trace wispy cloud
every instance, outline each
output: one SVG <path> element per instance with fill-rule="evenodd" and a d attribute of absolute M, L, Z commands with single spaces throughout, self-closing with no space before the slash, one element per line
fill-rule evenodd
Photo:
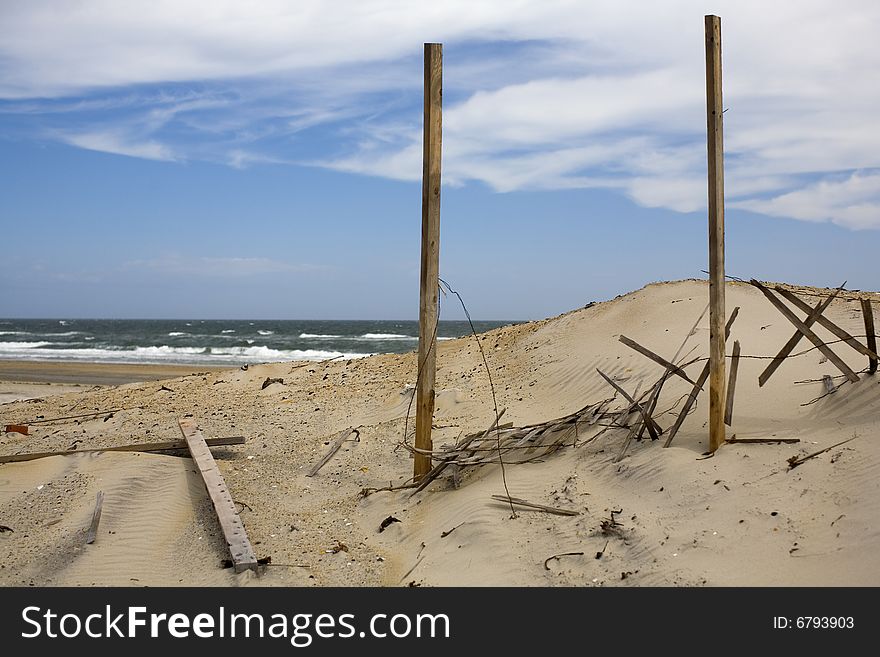
<path fill-rule="evenodd" d="M 240 168 L 261 163 L 304 163 L 348 172 L 417 181 L 421 170 L 421 42 L 433 39 L 447 44 L 444 89 L 444 180 L 449 184 L 482 183 L 497 191 L 601 187 L 618 191 L 642 205 L 692 212 L 705 208 L 705 139 L 702 16 L 707 8 L 696 0 L 656 3 L 615 0 L 578 3 L 561 0 L 420 3 L 368 0 L 286 2 L 271 0 L 253 6 L 231 1 L 94 3 L 7 2 L 0 5 L 0 100 L 0 113 L 29 117 L 55 138 L 83 148 L 159 160 L 209 160 Z M 724 31 L 727 193 L 732 207 L 811 221 L 828 221 L 852 228 L 880 228 L 873 185 L 880 162 L 880 85 L 865 84 L 880 66 L 873 30 L 880 21 L 880 5 L 874 2 L 719 0 L 711 9 L 723 15 Z"/>
<path fill-rule="evenodd" d="M 172 253 L 149 259 L 134 260 L 124 264 L 123 269 L 136 270 L 146 270 L 167 275 L 180 275 L 215 278 L 242 278 L 269 274 L 300 273 L 323 271 L 328 267 L 316 265 L 293 263 L 262 257 L 227 257 L 189 256 L 177 253 Z"/>

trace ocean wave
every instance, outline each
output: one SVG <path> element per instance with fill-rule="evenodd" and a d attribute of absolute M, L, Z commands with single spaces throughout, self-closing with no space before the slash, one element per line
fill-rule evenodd
<path fill-rule="evenodd" d="M 190 334 L 186 332 L 169 332 L 168 335 L 170 337 L 176 337 L 188 335 Z"/>
<path fill-rule="evenodd" d="M 340 335 L 322 334 L 300 333 L 299 337 L 303 339 L 313 338 L 314 339 L 337 339 L 345 337 Z"/>
<path fill-rule="evenodd" d="M 0 342 L 0 353 L 5 350 L 16 351 L 31 349 L 42 348 L 52 345 L 52 343 L 43 341 L 44 342 Z"/>
<path fill-rule="evenodd" d="M 267 330 L 258 330 L 257 333 L 263 336 L 273 335 L 275 331 Z"/>
<path fill-rule="evenodd" d="M 29 335 L 30 333 L 31 332 L 23 331 L 0 331 L 0 335 Z"/>
<path fill-rule="evenodd" d="M 380 333 L 367 333 L 360 336 L 361 339 L 370 340 L 418 340 L 417 336 L 412 336 L 400 334 Z"/>
<path fill-rule="evenodd" d="M 67 337 L 77 335 L 84 335 L 84 333 L 79 331 L 71 331 L 56 333 L 50 333 L 26 331 L 0 331 L 0 335 L 31 335 L 39 337 Z"/>
<path fill-rule="evenodd" d="M 237 331 L 234 329 L 225 329 L 220 332 L 223 334 L 235 333 Z"/>

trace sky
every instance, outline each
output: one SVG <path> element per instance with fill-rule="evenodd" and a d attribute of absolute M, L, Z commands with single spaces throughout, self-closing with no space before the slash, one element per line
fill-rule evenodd
<path fill-rule="evenodd" d="M 411 319 L 417 318 L 421 212 L 423 43 L 443 42 L 443 186 L 441 196 L 441 276 L 462 294 L 474 318 L 519 320 L 551 316 L 661 280 L 706 277 L 707 257 L 704 14 L 722 16 L 727 274 L 745 278 L 878 290 L 875 259 L 880 242 L 880 47 L 876 39 L 880 2 L 797 1 L 449 0 L 146 1 L 4 0 L 0 5 L 0 317 Z M 455 298 L 443 298 L 441 318 L 460 319 Z"/>

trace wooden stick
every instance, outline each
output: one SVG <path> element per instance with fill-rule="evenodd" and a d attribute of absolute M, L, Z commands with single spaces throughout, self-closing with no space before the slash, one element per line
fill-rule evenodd
<path fill-rule="evenodd" d="M 698 395 L 709 376 L 710 370 L 708 361 L 705 365 L 692 390 L 684 404 L 680 413 L 674 424 L 670 429 L 663 447 L 667 449 L 689 413 L 691 408 L 696 401 Z M 725 337 L 729 338 L 731 328 L 738 315 L 740 307 L 735 307 L 728 320 L 725 329 Z"/>
<path fill-rule="evenodd" d="M 728 382 L 726 403 L 725 408 L 724 421 L 727 426 L 731 426 L 735 391 L 736 380 L 740 355 L 740 345 L 739 341 L 735 341 L 734 343 Z"/>
<path fill-rule="evenodd" d="M 119 412 L 128 409 L 120 408 L 112 409 L 79 414 L 45 419 L 37 419 L 25 423 L 30 425 L 48 423 L 65 420 L 96 416 Z"/>
<path fill-rule="evenodd" d="M 644 425 L 643 423 L 634 423 L 624 441 L 619 452 L 612 462 L 617 463 L 624 457 L 629 446 L 632 440 Z M 668 368 L 664 373 L 661 378 L 652 388 L 651 393 L 646 403 L 649 408 L 653 409 L 656 404 L 659 392 L 670 373 Z"/>
<path fill-rule="evenodd" d="M 877 349 L 872 306 L 869 299 L 863 298 L 859 300 L 864 318 L 868 347 L 869 350 L 877 355 Z M 869 357 L 869 374 L 874 374 L 878 368 L 878 359 Z"/>
<path fill-rule="evenodd" d="M 101 516 L 104 497 L 103 491 L 99 491 L 97 494 L 96 505 L 93 514 L 92 520 L 87 532 L 86 539 L 86 544 L 93 544 L 96 539 L 97 531 Z"/>
<path fill-rule="evenodd" d="M 792 469 L 798 466 L 806 461 L 851 441 L 859 436 L 855 435 L 854 436 L 846 440 L 837 443 L 828 447 L 802 457 L 790 457 L 788 460 L 789 468 Z"/>
<path fill-rule="evenodd" d="M 414 481 L 418 481 L 432 469 L 431 454 L 433 447 L 431 431 L 434 410 L 436 363 L 436 334 L 438 311 L 441 168 L 442 116 L 442 44 L 427 42 L 424 46 L 424 98 L 422 219 L 418 361 L 419 365 L 416 396 L 416 424 L 415 447 L 422 452 L 414 452 Z"/>
<path fill-rule="evenodd" d="M 817 322 L 824 327 L 841 340 L 850 346 L 858 352 L 870 358 L 877 358 L 875 351 L 863 345 L 847 332 L 823 315 L 818 315 Z M 775 285 L 774 289 L 780 294 L 800 309 L 808 313 L 812 311 L 812 307 L 787 289 Z"/>
<path fill-rule="evenodd" d="M 609 377 L 597 368 L 597 373 L 616 390 L 631 404 L 633 404 L 642 415 L 652 439 L 657 439 L 662 430 L 650 416 L 642 405 L 635 401 L 625 390 Z"/>
<path fill-rule="evenodd" d="M 637 343 L 633 340 L 621 334 L 618 341 L 646 356 L 662 366 L 666 369 L 680 377 L 692 385 L 696 383 L 688 377 L 686 373 L 677 366 L 653 352 Z"/>
<path fill-rule="evenodd" d="M 714 452 L 725 440 L 724 416 L 725 386 L 725 280 L 723 131 L 721 20 L 718 16 L 708 15 L 704 19 L 705 35 L 707 110 L 709 254 L 710 339 L 709 354 L 709 451 Z"/>
<path fill-rule="evenodd" d="M 155 452 L 187 449 L 187 442 L 182 440 L 174 441 L 132 444 L 99 448 L 95 448 L 35 453 L 29 453 L 0 456 L 0 464 L 18 462 L 23 462 L 55 456 L 66 456 L 87 453 L 114 452 Z M 214 438 L 206 439 L 206 444 L 210 447 L 245 444 L 245 437 L 236 437 Z"/>
<path fill-rule="evenodd" d="M 521 499 L 504 495 L 491 495 L 492 499 L 503 502 L 538 510 L 544 511 L 555 515 L 572 516 L 580 515 L 580 512 L 534 503 Z"/>
<path fill-rule="evenodd" d="M 236 574 L 248 570 L 258 571 L 257 558 L 249 541 L 243 524 L 217 465 L 195 420 L 191 418 L 180 418 L 178 423 L 186 441 L 193 459 L 198 467 L 215 510 L 233 561 Z"/>
<path fill-rule="evenodd" d="M 853 383 L 857 383 L 860 380 L 853 370 L 846 365 L 814 332 L 795 316 L 793 312 L 778 299 L 773 294 L 770 290 L 757 281 L 753 279 L 749 282 L 760 289 L 765 296 L 780 312 L 785 317 L 809 340 Z"/>
<path fill-rule="evenodd" d="M 749 444 L 764 444 L 777 443 L 792 444 L 800 442 L 800 439 L 796 438 L 738 438 L 734 437 L 728 438 L 726 442 L 730 444 L 738 443 Z"/>
<path fill-rule="evenodd" d="M 449 461 L 442 461 L 437 464 L 424 476 L 421 479 L 410 497 L 411 497 L 425 488 L 444 471 L 449 464 Z M 478 439 L 483 440 L 495 428 L 500 419 L 506 411 L 504 407 L 498 414 L 492 424 L 482 435 L 478 434 L 465 438 L 460 444 L 456 446 L 456 451 L 460 451 L 464 449 L 474 441 Z"/>
<path fill-rule="evenodd" d="M 332 443 L 328 451 L 325 455 L 306 475 L 308 477 L 314 477 L 318 472 L 339 450 L 348 437 L 353 433 L 359 436 L 359 430 L 349 427 L 338 434 Z"/>
<path fill-rule="evenodd" d="M 776 370 L 784 361 L 802 339 L 803 335 L 798 329 L 792 336 L 761 374 L 759 377 L 759 387 L 762 387 L 769 379 Z M 811 311 L 804 321 L 804 325 L 809 327 L 816 322 L 818 318 L 827 308 L 841 290 L 843 288 L 838 288 L 826 299 L 819 302 Z"/>

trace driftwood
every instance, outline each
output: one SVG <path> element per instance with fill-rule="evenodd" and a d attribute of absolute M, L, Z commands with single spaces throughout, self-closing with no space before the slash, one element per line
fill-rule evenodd
<path fill-rule="evenodd" d="M 31 425 L 36 424 L 41 424 L 67 420 L 111 414 L 128 409 L 122 408 L 118 408 L 116 409 L 104 410 L 91 412 L 80 414 L 59 417 L 44 419 L 38 419 L 32 420 L 26 423 Z"/>
<path fill-rule="evenodd" d="M 242 521 L 236 510 L 234 502 L 197 424 L 192 418 L 182 418 L 177 421 L 185 439 L 191 455 L 198 468 L 215 510 L 237 573 L 247 570 L 258 571 L 258 560 L 249 541 Z"/>
<path fill-rule="evenodd" d="M 870 300 L 863 297 L 860 302 L 865 324 L 866 336 L 868 349 L 875 354 L 877 354 L 876 336 L 875 333 L 873 312 Z M 869 356 L 869 374 L 874 374 L 878 368 L 878 358 Z"/>
<path fill-rule="evenodd" d="M 789 355 L 801 340 L 804 335 L 797 329 L 789 340 L 760 375 L 758 380 L 760 388 L 766 383 L 775 371 Z M 804 321 L 804 325 L 808 327 L 812 326 L 840 292 L 842 287 L 835 289 L 828 298 L 822 300 L 812 309 Z"/>
<path fill-rule="evenodd" d="M 597 368 L 597 373 L 617 391 L 640 412 L 645 422 L 652 439 L 657 439 L 662 430 L 648 413 L 648 411 L 631 396 L 620 386 L 603 372 Z"/>
<path fill-rule="evenodd" d="M 492 499 L 503 502 L 532 509 L 544 511 L 555 515 L 572 516 L 580 515 L 580 512 L 534 503 L 519 498 L 509 497 L 505 495 L 491 495 Z"/>
<path fill-rule="evenodd" d="M 817 322 L 841 340 L 860 353 L 871 358 L 877 358 L 875 351 L 863 345 L 847 332 L 823 315 L 821 315 L 817 318 Z M 798 297 L 793 293 L 779 286 L 775 286 L 774 290 L 800 309 L 809 313 L 812 309 L 809 305 Z"/>
<path fill-rule="evenodd" d="M 353 432 L 358 439 L 359 437 L 359 430 L 349 427 L 338 434 L 332 443 L 327 453 L 306 475 L 308 477 L 314 477 L 322 467 L 338 452 L 342 445 Z"/>
<path fill-rule="evenodd" d="M 620 342 L 644 355 L 662 366 L 674 374 L 682 378 L 690 384 L 695 385 L 695 382 L 689 378 L 685 372 L 679 367 L 663 358 L 657 354 L 639 344 L 633 340 L 621 334 L 619 340 Z"/>
<path fill-rule="evenodd" d="M 727 426 L 731 426 L 735 391 L 736 381 L 740 356 L 740 344 L 738 340 L 734 342 L 729 375 L 725 408 L 724 422 Z"/>
<path fill-rule="evenodd" d="M 853 370 L 833 351 L 807 326 L 766 287 L 753 278 L 750 283 L 759 289 L 777 310 L 787 319 L 824 355 L 853 383 L 857 383 L 860 380 Z"/>
<path fill-rule="evenodd" d="M 183 439 L 174 441 L 132 444 L 99 448 L 91 448 L 87 449 L 8 455 L 0 455 L 0 464 L 29 461 L 54 456 L 66 456 L 86 453 L 115 452 L 155 452 L 187 449 L 187 443 Z M 245 437 L 231 437 L 206 439 L 206 444 L 210 447 L 245 444 Z"/>
<path fill-rule="evenodd" d="M 585 552 L 569 552 L 553 555 L 544 560 L 544 569 L 548 571 L 550 570 L 549 563 L 554 560 L 557 560 L 562 557 L 567 556 L 583 556 Z"/>
<path fill-rule="evenodd" d="M 19 424 L 12 424 L 8 425 L 5 425 L 5 429 L 4 429 L 6 433 L 18 433 L 24 435 L 28 435 L 28 426 Z"/>
<path fill-rule="evenodd" d="M 800 439 L 796 438 L 741 438 L 731 437 L 726 440 L 727 443 L 732 444 L 770 444 L 775 443 L 792 444 L 800 442 Z"/>
<path fill-rule="evenodd" d="M 855 435 L 853 437 L 807 455 L 802 457 L 791 456 L 788 460 L 790 470 L 809 460 L 815 457 L 851 441 L 859 436 Z"/>
<path fill-rule="evenodd" d="M 96 504 L 90 526 L 89 526 L 86 537 L 86 544 L 93 544 L 96 539 L 97 531 L 101 516 L 104 497 L 103 491 L 99 491 L 97 494 Z"/>

